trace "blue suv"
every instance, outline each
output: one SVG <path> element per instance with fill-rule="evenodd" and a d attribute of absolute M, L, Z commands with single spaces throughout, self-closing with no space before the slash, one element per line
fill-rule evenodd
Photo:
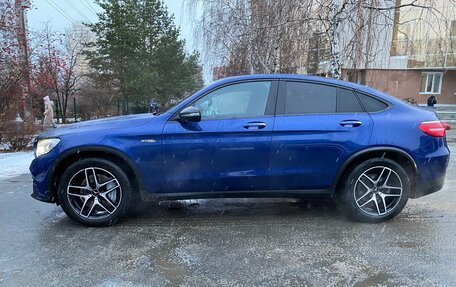
<path fill-rule="evenodd" d="M 33 178 L 33 197 L 38 200 L 60 205 L 69 217 L 76 221 L 89 226 L 112 225 L 121 218 L 136 198 L 147 199 L 178 199 L 228 197 L 300 197 L 314 195 L 334 197 L 343 202 L 351 215 L 356 219 L 367 222 L 380 222 L 394 217 L 403 209 L 409 198 L 416 198 L 442 189 L 450 153 L 445 138 L 448 126 L 440 122 L 434 112 L 418 108 L 378 91 L 364 86 L 326 78 L 292 75 L 252 75 L 224 79 L 209 85 L 159 116 L 148 114 L 116 117 L 79 123 L 47 131 L 38 136 L 35 142 L 36 157 L 30 167 Z"/>

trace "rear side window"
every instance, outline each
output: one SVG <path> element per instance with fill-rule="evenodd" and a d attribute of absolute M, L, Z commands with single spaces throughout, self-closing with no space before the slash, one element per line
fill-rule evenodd
<path fill-rule="evenodd" d="M 387 104 L 377 99 L 362 93 L 357 93 L 364 107 L 367 112 L 376 112 L 384 110 L 389 106 Z"/>
<path fill-rule="evenodd" d="M 336 113 L 337 93 L 337 88 L 328 86 L 310 83 L 298 82 L 286 82 L 285 93 L 285 97 L 284 114 L 304 114 L 327 113 Z"/>
<path fill-rule="evenodd" d="M 364 111 L 361 105 L 353 91 L 347 89 L 339 88 L 338 90 L 337 105 L 337 109 L 338 113 L 351 113 L 364 112 Z"/>

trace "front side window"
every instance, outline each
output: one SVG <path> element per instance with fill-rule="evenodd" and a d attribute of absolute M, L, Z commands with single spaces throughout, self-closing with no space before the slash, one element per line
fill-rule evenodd
<path fill-rule="evenodd" d="M 200 109 L 202 120 L 213 119 L 246 118 L 260 117 L 265 115 L 268 97 L 271 86 L 271 81 L 263 81 L 261 82 L 249 82 L 231 85 L 221 88 L 206 95 L 194 102 L 194 106 Z"/>
<path fill-rule="evenodd" d="M 422 73 L 421 82 L 420 93 L 425 94 L 440 94 L 441 92 L 443 73 L 439 72 L 424 72 Z"/>
<path fill-rule="evenodd" d="M 333 113 L 336 113 L 337 93 L 337 88 L 335 87 L 317 84 L 300 82 L 287 82 L 285 90 L 285 101 L 284 114 L 288 115 L 299 114 Z"/>

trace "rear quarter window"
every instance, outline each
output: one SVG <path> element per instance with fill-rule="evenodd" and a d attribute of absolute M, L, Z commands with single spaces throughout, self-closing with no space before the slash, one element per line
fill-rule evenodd
<path fill-rule="evenodd" d="M 358 92 L 357 94 L 367 113 L 368 112 L 378 112 L 384 110 L 388 108 L 388 104 L 380 100 L 365 94 L 361 93 Z"/>

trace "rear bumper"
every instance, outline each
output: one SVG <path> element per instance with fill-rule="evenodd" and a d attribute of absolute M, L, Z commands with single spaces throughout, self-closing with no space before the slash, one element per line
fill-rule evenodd
<path fill-rule="evenodd" d="M 418 198 L 435 192 L 440 190 L 443 187 L 445 179 L 445 175 L 440 177 L 433 180 L 426 180 L 424 181 L 419 179 L 416 181 L 415 188 L 411 194 L 410 198 Z"/>
<path fill-rule="evenodd" d="M 450 158 L 450 152 L 445 143 L 442 141 L 433 146 L 438 147 L 430 154 L 425 154 L 415 158 L 417 166 L 418 177 L 416 178 L 415 187 L 411 194 L 410 198 L 418 198 L 435 192 L 443 188 L 445 177 Z"/>

